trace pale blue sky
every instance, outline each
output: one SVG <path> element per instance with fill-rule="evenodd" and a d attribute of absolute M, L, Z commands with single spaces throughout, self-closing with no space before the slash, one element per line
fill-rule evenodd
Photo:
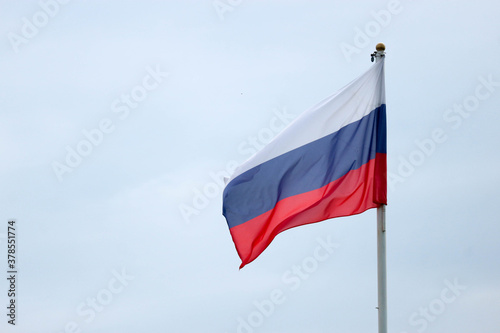
<path fill-rule="evenodd" d="M 239 260 L 221 211 L 221 190 L 215 175 L 224 174 L 229 165 L 250 157 L 245 147 L 264 142 L 279 120 L 283 124 L 354 79 L 372 65 L 369 57 L 378 41 L 386 44 L 386 93 L 388 117 L 388 167 L 391 179 L 387 220 L 389 332 L 498 332 L 500 325 L 499 218 L 497 214 L 499 175 L 500 36 L 499 5 L 494 1 L 228 1 L 69 1 L 66 5 L 52 0 L 14 2 L 2 0 L 0 4 L 0 152 L 4 161 L 0 166 L 0 254 L 6 251 L 5 236 L 8 219 L 17 218 L 19 251 L 18 317 L 15 329 L 8 323 L 2 306 L 1 332 L 201 332 L 285 332 L 289 333 L 377 331 L 375 211 L 298 228 L 280 234 L 257 260 L 239 271 Z M 330 239 L 339 246 L 304 278 L 293 275 L 293 266 L 313 261 L 318 241 Z M 0 283 L 0 304 L 7 304 L 7 281 Z M 79 149 L 87 156 L 67 157 Z M 291 275 L 301 284 L 294 290 Z M 273 309 L 265 308 L 274 298 Z"/>

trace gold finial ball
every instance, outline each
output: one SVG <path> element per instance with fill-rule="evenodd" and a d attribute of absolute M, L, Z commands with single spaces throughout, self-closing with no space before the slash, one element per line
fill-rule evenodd
<path fill-rule="evenodd" d="M 376 46 L 376 51 L 385 51 L 385 45 L 382 43 L 378 43 Z"/>

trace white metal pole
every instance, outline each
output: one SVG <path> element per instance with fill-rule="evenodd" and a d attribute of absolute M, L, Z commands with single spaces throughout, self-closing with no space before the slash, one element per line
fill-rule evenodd
<path fill-rule="evenodd" d="M 386 267 L 386 205 L 382 205 L 377 208 L 377 264 L 378 286 L 378 333 L 387 333 L 387 290 Z M 378 63 L 385 54 L 385 45 L 381 43 L 376 45 L 376 52 L 372 56 L 372 62 L 374 57 Z"/>
<path fill-rule="evenodd" d="M 377 262 L 378 284 L 378 333 L 387 333 L 387 298 L 386 263 L 386 236 L 385 232 L 386 216 L 386 205 L 382 205 L 377 208 Z"/>

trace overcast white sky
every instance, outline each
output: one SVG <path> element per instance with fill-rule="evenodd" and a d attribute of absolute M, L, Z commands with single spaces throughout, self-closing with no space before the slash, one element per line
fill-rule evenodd
<path fill-rule="evenodd" d="M 222 213 L 220 178 L 233 163 L 240 163 L 294 117 L 354 79 L 371 66 L 370 55 L 378 42 L 386 43 L 386 89 L 388 120 L 388 167 L 390 174 L 387 244 L 389 331 L 399 333 L 430 332 L 498 332 L 500 328 L 500 220 L 498 216 L 500 91 L 500 6 L 497 1 L 252 1 L 246 0 L 194 1 L 0 1 L 0 138 L 1 170 L 0 229 L 1 276 L 6 276 L 7 220 L 16 218 L 18 230 L 16 327 L 7 324 L 7 279 L 0 282 L 0 332 L 79 332 L 242 332 L 247 333 L 376 332 L 376 211 L 301 227 L 280 234 L 259 258 L 239 272 L 239 260 Z M 335 248 L 317 248 L 324 243 L 335 242 Z"/>

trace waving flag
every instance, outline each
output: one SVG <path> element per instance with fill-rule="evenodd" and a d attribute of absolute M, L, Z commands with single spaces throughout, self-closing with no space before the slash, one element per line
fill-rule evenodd
<path fill-rule="evenodd" d="M 264 148 L 238 167 L 228 181 L 223 193 L 223 214 L 227 221 L 234 244 L 242 261 L 241 268 L 259 256 L 267 247 L 278 233 L 291 228 L 336 217 L 358 214 L 387 203 L 386 174 L 386 115 L 384 73 L 384 60 L 382 59 L 361 76 L 337 92 L 302 114 Z"/>

